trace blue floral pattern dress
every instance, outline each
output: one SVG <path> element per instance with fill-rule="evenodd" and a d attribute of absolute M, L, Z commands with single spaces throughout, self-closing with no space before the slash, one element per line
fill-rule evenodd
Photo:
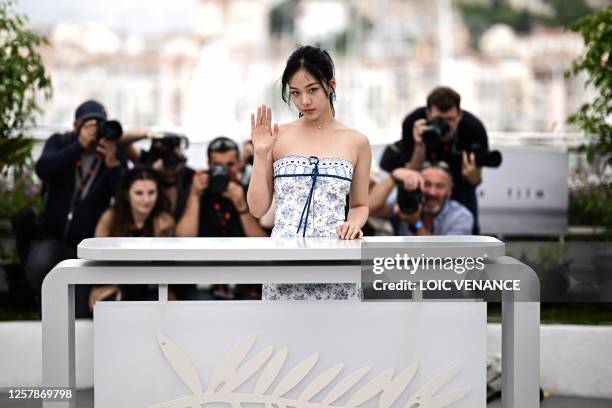
<path fill-rule="evenodd" d="M 337 237 L 336 229 L 345 222 L 345 210 L 353 173 L 353 165 L 349 160 L 338 158 L 322 158 L 291 155 L 280 158 L 273 163 L 274 193 L 276 209 L 274 226 L 271 236 L 275 238 L 282 237 Z M 361 299 L 359 285 L 348 283 L 341 284 L 263 284 L 262 300 L 305 300 L 309 299 L 330 300 Z"/>

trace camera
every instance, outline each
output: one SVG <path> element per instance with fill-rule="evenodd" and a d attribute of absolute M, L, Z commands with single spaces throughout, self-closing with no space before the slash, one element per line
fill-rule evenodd
<path fill-rule="evenodd" d="M 418 189 L 411 191 L 406 190 L 401 183 L 398 183 L 397 188 L 397 203 L 401 212 L 405 214 L 410 214 L 416 212 L 421 204 L 425 202 L 425 198 L 422 192 Z"/>
<path fill-rule="evenodd" d="M 210 190 L 214 193 L 220 193 L 226 190 L 230 180 L 229 173 L 227 167 L 219 165 L 213 165 L 208 169 L 209 175 L 209 186 Z"/>
<path fill-rule="evenodd" d="M 387 146 L 383 152 L 380 161 L 380 168 L 390 173 L 395 169 L 399 167 L 403 167 L 410 159 L 405 152 L 405 149 L 402 140 L 399 140 L 394 143 Z"/>
<path fill-rule="evenodd" d="M 426 122 L 426 125 L 423 130 L 422 137 L 424 143 L 429 146 L 440 144 L 443 136 L 450 128 L 442 118 L 438 117 L 434 117 Z"/>
<path fill-rule="evenodd" d="M 151 165 L 159 159 L 162 159 L 164 170 L 174 170 L 181 164 L 186 163 L 186 158 L 176 150 L 179 148 L 186 149 L 189 145 L 189 141 L 185 136 L 172 133 L 164 133 L 163 137 L 158 139 L 152 140 L 150 148 L 148 152 L 144 153 L 143 162 Z"/>
<path fill-rule="evenodd" d="M 115 120 L 109 120 L 107 121 L 102 121 L 98 124 L 96 137 L 98 140 L 105 139 L 111 141 L 116 141 L 120 139 L 123 133 L 122 127 L 119 121 Z"/>
<path fill-rule="evenodd" d="M 469 153 L 474 153 L 476 165 L 481 167 L 485 166 L 494 168 L 499 167 L 502 161 L 502 156 L 500 152 L 495 150 L 491 151 L 483 149 L 479 144 L 472 144 L 465 150 Z"/>

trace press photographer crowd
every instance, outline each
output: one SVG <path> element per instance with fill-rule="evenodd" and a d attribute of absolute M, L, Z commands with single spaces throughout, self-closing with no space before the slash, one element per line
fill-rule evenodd
<path fill-rule="evenodd" d="M 139 130 L 123 130 L 118 120 L 109 120 L 104 105 L 90 99 L 76 108 L 72 132 L 54 134 L 49 137 L 36 164 L 36 173 L 42 182 L 44 210 L 38 215 L 31 209 L 24 209 L 12 219 L 20 258 L 32 291 L 39 297 L 44 276 L 57 264 L 63 260 L 77 257 L 76 247 L 82 239 L 99 237 L 268 237 L 275 222 L 274 206 L 261 218 L 255 218 L 249 211 L 247 195 L 254 157 L 252 142 L 246 141 L 241 146 L 229 137 L 221 136 L 210 141 L 207 148 L 207 166 L 196 170 L 188 166 L 185 154 L 190 144 L 185 135 Z M 425 105 L 408 114 L 403 123 L 401 139 L 384 150 L 378 166 L 389 175 L 378 177 L 381 172 L 372 171 L 369 192 L 369 219 L 363 230 L 364 235 L 466 235 L 479 233 L 477 187 L 482 181 L 482 166 L 497 167 L 501 162 L 500 152 L 490 151 L 485 127 L 475 115 L 461 109 L 461 95 L 447 87 L 438 87 L 430 92 Z M 77 286 L 75 301 L 77 317 L 91 317 L 93 304 L 99 300 L 132 300 L 157 299 L 156 289 L 145 286 Z M 170 296 L 175 299 L 261 299 L 261 285 L 238 285 L 234 287 L 220 284 L 205 290 L 192 285 L 170 287 Z M 145 151 L 137 147 L 149 144 Z"/>

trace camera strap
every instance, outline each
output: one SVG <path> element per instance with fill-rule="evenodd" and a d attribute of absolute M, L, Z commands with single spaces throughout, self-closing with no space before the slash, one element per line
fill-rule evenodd
<path fill-rule="evenodd" d="M 64 237 L 67 237 L 77 204 L 87 193 L 93 180 L 93 178 L 97 173 L 101 164 L 101 156 L 96 153 L 87 170 L 84 175 L 82 169 L 82 160 L 78 159 L 75 163 L 76 183 L 71 200 L 69 212 L 68 212 L 66 224 L 64 230 Z"/>
<path fill-rule="evenodd" d="M 87 190 L 89 189 L 89 185 L 92 180 L 92 177 L 97 173 L 99 165 L 101 161 L 101 156 L 96 153 L 87 170 L 85 173 L 83 173 L 82 160 L 78 159 L 75 164 L 78 189 L 78 196 L 77 201 L 81 198 L 79 197 L 86 195 Z"/>

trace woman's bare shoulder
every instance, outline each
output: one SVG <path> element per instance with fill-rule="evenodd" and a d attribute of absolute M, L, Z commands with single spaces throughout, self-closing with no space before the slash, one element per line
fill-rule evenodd
<path fill-rule="evenodd" d="M 294 121 L 282 124 L 279 124 L 279 132 L 277 141 L 276 141 L 273 153 L 273 157 L 276 159 L 285 155 L 287 150 L 294 144 L 294 140 L 296 133 L 298 130 L 298 125 L 297 121 Z"/>
<path fill-rule="evenodd" d="M 369 140 L 367 136 L 361 132 L 353 128 L 344 125 L 340 128 L 342 134 L 347 138 L 350 139 L 350 142 L 355 144 L 360 147 L 369 147 L 370 145 Z"/>
<path fill-rule="evenodd" d="M 279 124 L 279 136 L 282 134 L 286 133 L 290 133 L 294 132 L 297 128 L 299 123 L 298 124 L 298 120 L 293 120 L 295 121 L 288 122 L 281 124 Z"/>

